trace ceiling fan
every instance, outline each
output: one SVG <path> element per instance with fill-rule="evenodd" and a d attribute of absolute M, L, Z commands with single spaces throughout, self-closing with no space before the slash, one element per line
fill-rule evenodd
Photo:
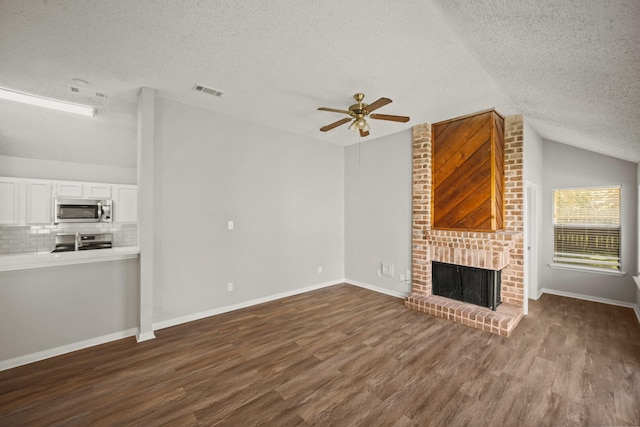
<path fill-rule="evenodd" d="M 351 121 L 350 130 L 359 131 L 361 137 L 368 136 L 370 128 L 366 120 L 366 116 L 372 119 L 385 120 L 399 122 L 407 122 L 411 119 L 407 116 L 403 116 L 380 114 L 370 114 L 379 108 L 392 102 L 390 98 L 381 98 L 370 104 L 363 103 L 364 93 L 357 93 L 353 96 L 357 103 L 350 106 L 345 110 L 321 107 L 317 110 L 341 113 L 349 115 L 350 117 L 341 119 L 319 129 L 323 132 L 328 131 Z"/>

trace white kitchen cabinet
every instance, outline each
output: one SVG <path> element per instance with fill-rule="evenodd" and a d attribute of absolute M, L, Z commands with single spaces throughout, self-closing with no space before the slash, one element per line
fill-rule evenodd
<path fill-rule="evenodd" d="M 56 181 L 54 189 L 54 197 L 63 198 L 74 198 L 97 199 L 112 199 L 112 185 L 104 183 L 91 183 L 67 181 Z"/>
<path fill-rule="evenodd" d="M 83 198 L 84 188 L 84 184 L 80 182 L 76 182 L 56 181 L 54 187 L 54 196 L 57 197 L 62 198 L 66 197 L 71 198 Z"/>
<path fill-rule="evenodd" d="M 133 185 L 113 185 L 114 193 L 114 197 L 113 201 L 114 205 L 114 222 L 121 223 L 133 223 L 137 222 L 137 186 Z"/>
<path fill-rule="evenodd" d="M 51 203 L 52 199 L 51 194 L 51 185 L 49 181 L 33 180 L 26 180 L 26 224 L 50 224 L 52 220 L 52 208 Z"/>
<path fill-rule="evenodd" d="M 37 225 L 52 224 L 53 218 L 53 198 L 113 199 L 113 218 L 116 223 L 137 223 L 137 185 L 127 185 L 63 181 L 5 177 L 0 177 L 0 225 Z"/>
<path fill-rule="evenodd" d="M 10 178 L 0 177 L 0 225 L 19 225 L 22 213 L 21 204 L 21 195 L 23 191 L 23 180 L 16 178 Z"/>
<path fill-rule="evenodd" d="M 32 180 L 20 178 L 14 178 L 0 177 L 0 224 L 5 225 L 17 225 L 50 224 L 52 212 L 51 209 L 51 185 L 49 181 L 41 180 Z"/>
<path fill-rule="evenodd" d="M 112 199 L 112 184 L 90 183 L 85 183 L 83 189 L 83 197 L 91 199 Z"/>

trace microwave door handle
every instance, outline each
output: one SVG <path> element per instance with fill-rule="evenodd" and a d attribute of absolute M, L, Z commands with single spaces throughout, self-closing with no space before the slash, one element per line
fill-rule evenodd
<path fill-rule="evenodd" d="M 98 220 L 100 220 L 101 219 L 103 214 L 102 203 L 98 201 L 97 206 L 98 207 L 97 212 Z"/>

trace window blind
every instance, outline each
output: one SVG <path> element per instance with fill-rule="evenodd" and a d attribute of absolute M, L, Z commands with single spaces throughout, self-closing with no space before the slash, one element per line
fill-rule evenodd
<path fill-rule="evenodd" d="M 554 262 L 559 263 L 601 268 L 620 270 L 620 245 L 621 235 L 620 218 L 621 186 L 614 187 L 604 187 L 573 189 L 557 189 L 553 191 Z"/>

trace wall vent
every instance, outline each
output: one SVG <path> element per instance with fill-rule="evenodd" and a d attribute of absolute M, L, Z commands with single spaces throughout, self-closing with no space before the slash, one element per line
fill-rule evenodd
<path fill-rule="evenodd" d="M 224 93 L 222 92 L 211 88 L 196 84 L 193 88 L 194 90 L 212 95 L 218 97 L 219 97 Z"/>

